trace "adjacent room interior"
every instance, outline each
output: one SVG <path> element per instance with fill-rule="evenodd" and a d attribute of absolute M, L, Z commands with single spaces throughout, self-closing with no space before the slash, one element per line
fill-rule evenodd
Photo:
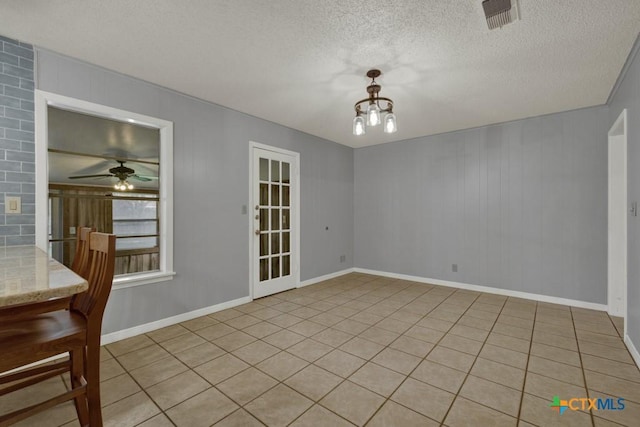
<path fill-rule="evenodd" d="M 482 1 L 332 2 L 104 2 L 68 1 L 0 2 L 0 205 L 0 245 L 5 252 L 16 246 L 36 247 L 70 270 L 79 253 L 80 226 L 115 235 L 114 277 L 101 326 L 99 406 L 105 426 L 303 426 L 636 425 L 640 416 L 640 228 L 638 221 L 640 136 L 640 2 L 497 0 Z M 11 386 L 0 385 L 0 416 L 73 389 L 73 382 L 67 374 L 3 395 Z M 81 413 L 71 401 L 20 421 L 19 426 L 76 426 Z M 0 304 L 15 286 L 11 262 L 3 258 Z"/>

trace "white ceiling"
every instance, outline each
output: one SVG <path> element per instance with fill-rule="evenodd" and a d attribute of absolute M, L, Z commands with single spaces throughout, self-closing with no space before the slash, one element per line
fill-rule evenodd
<path fill-rule="evenodd" d="M 367 0 L 191 0 L 187 2 L 172 0 L 0 0 L 0 34 L 15 38 L 346 145 L 357 147 L 433 134 L 605 103 L 640 30 L 640 0 L 519 0 L 521 20 L 497 30 L 488 31 L 480 0 Z M 366 71 L 374 66 L 383 70 L 381 96 L 392 97 L 400 131 L 388 137 L 377 127 L 361 137 L 351 135 L 354 102 L 366 96 Z"/>

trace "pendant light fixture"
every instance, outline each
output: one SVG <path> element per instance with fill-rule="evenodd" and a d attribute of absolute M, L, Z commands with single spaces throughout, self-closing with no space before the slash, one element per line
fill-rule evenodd
<path fill-rule="evenodd" d="M 366 76 L 372 79 L 371 83 L 367 86 L 368 98 L 358 101 L 354 106 L 356 112 L 356 116 L 353 121 L 353 134 L 357 136 L 365 134 L 367 126 L 373 127 L 382 123 L 384 132 L 387 133 L 393 133 L 397 131 L 396 117 L 393 111 L 393 100 L 378 95 L 382 87 L 374 80 L 382 74 L 380 70 L 372 69 L 367 72 Z M 380 101 L 386 102 L 385 109 L 380 105 Z M 366 103 L 366 107 L 362 106 Z"/>

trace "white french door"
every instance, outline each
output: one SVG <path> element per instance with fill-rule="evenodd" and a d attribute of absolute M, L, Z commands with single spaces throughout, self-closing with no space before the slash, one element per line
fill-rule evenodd
<path fill-rule="evenodd" d="M 297 286 L 299 275 L 298 261 L 299 257 L 298 230 L 299 219 L 298 175 L 299 154 L 253 143 L 252 148 L 252 262 L 252 275 L 253 299 L 294 288 Z"/>

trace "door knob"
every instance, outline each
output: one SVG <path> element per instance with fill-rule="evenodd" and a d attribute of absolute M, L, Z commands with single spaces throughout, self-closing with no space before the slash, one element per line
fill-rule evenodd
<path fill-rule="evenodd" d="M 255 231 L 255 235 L 260 235 L 260 230 L 258 229 L 256 230 Z"/>

